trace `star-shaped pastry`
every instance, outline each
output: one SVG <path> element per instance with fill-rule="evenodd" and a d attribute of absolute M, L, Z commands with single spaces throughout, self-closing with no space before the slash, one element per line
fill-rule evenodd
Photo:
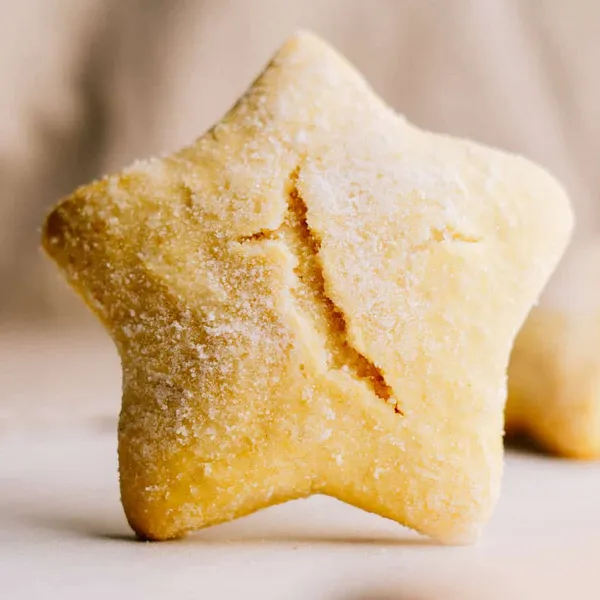
<path fill-rule="evenodd" d="M 543 447 L 555 453 L 566 457 L 590 459 L 600 458 L 600 307 L 600 244 L 597 239 L 579 247 L 577 252 L 571 252 L 571 262 L 563 272 L 559 283 L 569 298 L 554 298 L 554 306 L 548 303 L 533 310 L 516 339 L 509 369 L 509 396 L 506 413 L 506 431 L 530 435 Z"/>
<path fill-rule="evenodd" d="M 130 525 L 142 537 L 161 541 L 291 499 L 325 493 L 449 543 L 473 542 L 498 497 L 502 467 L 502 438 L 506 367 L 513 338 L 565 247 L 571 226 L 569 203 L 559 186 L 541 170 L 522 159 L 459 140 L 419 131 L 384 105 L 355 70 L 325 44 L 309 34 L 297 34 L 285 44 L 262 75 L 223 120 L 191 146 L 165 159 L 146 161 L 77 190 L 49 214 L 44 233 L 44 247 L 109 330 L 123 364 L 123 403 L 118 434 L 122 500 Z"/>

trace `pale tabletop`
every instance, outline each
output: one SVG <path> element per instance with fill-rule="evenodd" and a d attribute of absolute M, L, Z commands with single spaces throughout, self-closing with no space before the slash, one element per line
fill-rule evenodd
<path fill-rule="evenodd" d="M 321 496 L 286 504 L 229 524 L 208 529 L 177 542 L 143 543 L 134 540 L 119 505 L 116 459 L 115 412 L 118 408 L 118 362 L 109 344 L 23 336 L 4 338 L 0 340 L 0 597 L 15 600 L 23 598 L 98 599 L 143 598 L 193 599 L 411 600 L 600 598 L 600 463 L 567 462 L 524 451 L 509 450 L 501 502 L 479 545 L 461 548 L 439 546 L 395 524 Z"/>

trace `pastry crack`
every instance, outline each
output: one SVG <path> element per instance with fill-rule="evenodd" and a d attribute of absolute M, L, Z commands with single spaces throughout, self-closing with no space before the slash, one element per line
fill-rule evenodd
<path fill-rule="evenodd" d="M 290 175 L 287 184 L 287 209 L 282 225 L 276 230 L 265 229 L 239 239 L 241 243 L 275 240 L 283 241 L 297 260 L 294 270 L 296 283 L 290 291 L 301 311 L 309 316 L 324 341 L 328 356 L 328 368 L 332 370 L 340 370 L 365 383 L 374 395 L 391 405 L 396 413 L 403 414 L 395 397 L 393 389 L 386 381 L 384 374 L 380 368 L 351 344 L 349 340 L 347 319 L 340 307 L 336 305 L 327 293 L 322 263 L 319 255 L 321 242 L 308 225 L 307 216 L 307 206 L 300 193 L 297 185 L 300 169 L 296 168 Z"/>
<path fill-rule="evenodd" d="M 456 230 L 450 226 L 447 226 L 443 229 L 433 228 L 431 230 L 431 236 L 436 242 L 451 241 L 476 244 L 483 240 L 479 237 L 468 235 Z"/>

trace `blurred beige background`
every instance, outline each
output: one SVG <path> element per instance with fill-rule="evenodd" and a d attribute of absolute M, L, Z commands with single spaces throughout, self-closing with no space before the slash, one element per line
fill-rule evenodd
<path fill-rule="evenodd" d="M 543 301 L 581 303 L 590 268 L 600 264 L 589 255 L 600 220 L 600 4 L 594 0 L 557 1 L 553 0 L 310 0 L 302 2 L 293 0 L 24 0 L 0 3 L 0 184 L 0 328 L 13 330 L 40 323 L 70 327 L 92 326 L 93 321 L 38 249 L 39 227 L 48 208 L 62 195 L 90 179 L 119 168 L 138 157 L 166 153 L 192 141 L 225 112 L 287 36 L 298 27 L 313 29 L 336 45 L 364 73 L 375 89 L 396 109 L 420 126 L 467 137 L 523 154 L 545 165 L 563 181 L 575 202 L 579 224 L 575 242 Z"/>

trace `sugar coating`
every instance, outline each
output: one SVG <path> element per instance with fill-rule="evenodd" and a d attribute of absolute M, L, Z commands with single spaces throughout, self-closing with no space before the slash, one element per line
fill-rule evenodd
<path fill-rule="evenodd" d="M 44 232 L 44 247 L 108 329 L 120 353 L 123 367 L 123 403 L 118 434 L 122 501 L 130 524 L 142 538 L 164 539 L 253 512 L 268 505 L 316 493 L 327 494 L 399 522 L 445 542 L 472 542 L 489 516 L 498 494 L 502 465 L 502 428 L 506 367 L 513 338 L 564 249 L 572 223 L 566 195 L 548 175 L 525 160 L 466 142 L 417 130 L 383 104 L 350 65 L 316 37 L 301 32 L 286 43 L 263 74 L 224 119 L 191 146 L 168 158 L 145 161 L 77 190 L 49 215 Z"/>

